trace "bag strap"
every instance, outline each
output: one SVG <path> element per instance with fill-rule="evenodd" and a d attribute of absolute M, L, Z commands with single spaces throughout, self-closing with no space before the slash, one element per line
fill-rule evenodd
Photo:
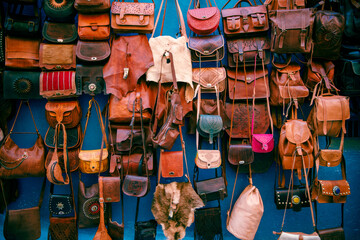
<path fill-rule="evenodd" d="M 250 1 L 251 0 L 239 0 L 234 6 L 233 8 L 239 7 L 239 5 L 238 7 L 239 3 L 241 8 L 241 3 L 244 2 L 250 3 L 248 4 L 251 6 L 257 6 L 256 0 L 253 1 L 253 5 Z M 231 1 L 232 0 L 228 0 L 225 4 L 221 9 L 222 11 Z M 261 0 L 259 0 L 262 4 L 263 4 Z"/>
<path fill-rule="evenodd" d="M 28 100 L 21 100 L 15 117 L 14 121 L 10 130 L 8 134 L 9 137 L 12 133 L 21 134 L 34 134 L 34 132 L 13 132 L 15 124 L 16 124 L 20 110 L 24 102 L 28 106 L 32 120 L 34 124 L 37 136 L 38 135 L 40 135 L 36 124 L 35 121 L 30 105 Z M 3 142 L 5 142 L 4 140 Z"/>
<path fill-rule="evenodd" d="M 97 231 L 106 229 L 105 230 L 108 235 L 107 230 L 105 225 L 104 208 L 104 197 L 103 186 L 103 182 L 102 177 L 98 177 L 99 185 L 99 195 L 100 213 L 100 219 L 98 229 Z"/>

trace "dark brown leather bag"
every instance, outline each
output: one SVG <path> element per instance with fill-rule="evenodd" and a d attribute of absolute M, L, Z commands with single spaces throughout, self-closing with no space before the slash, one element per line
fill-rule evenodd
<path fill-rule="evenodd" d="M 131 138 L 131 126 L 123 126 L 115 125 L 111 124 L 112 129 L 111 130 L 112 137 L 115 141 L 114 145 L 115 149 L 115 152 L 120 153 L 128 153 L 131 149 L 130 150 Z M 134 150 L 142 147 L 142 137 L 141 128 L 138 126 L 134 126 L 133 133 L 133 143 L 132 143 Z M 146 140 L 145 139 L 146 146 L 152 145 L 151 136 L 150 137 L 149 127 L 145 126 L 144 129 Z"/>
<path fill-rule="evenodd" d="M 121 155 L 113 155 L 111 156 L 109 173 L 113 176 L 117 176 L 119 175 L 118 170 L 120 171 L 122 168 L 124 174 L 129 173 L 127 174 L 134 175 L 138 175 L 140 171 L 140 176 L 144 176 L 146 174 L 145 163 L 143 156 L 143 153 L 132 153 L 129 157 L 127 154 Z M 149 148 L 146 149 L 148 150 L 147 157 L 147 166 L 149 175 L 153 175 L 154 173 L 154 156 L 152 150 L 149 153 Z"/>
<path fill-rule="evenodd" d="M 233 165 L 246 165 L 251 164 L 254 160 L 254 152 L 252 151 L 252 147 L 248 139 L 238 140 L 232 139 L 229 146 L 228 147 L 228 161 Z"/>
<path fill-rule="evenodd" d="M 55 128 L 56 124 L 58 123 L 62 123 L 64 124 L 66 128 L 73 128 L 77 126 L 80 122 L 81 116 L 82 118 L 82 113 L 80 105 L 78 101 L 74 100 L 75 101 L 48 101 L 45 106 L 45 113 L 47 121 L 51 127 Z"/>
<path fill-rule="evenodd" d="M 91 13 L 108 12 L 111 6 L 111 1 L 109 0 L 75 0 L 74 5 L 75 8 L 78 12 L 83 13 Z"/>
<path fill-rule="evenodd" d="M 78 35 L 76 27 L 76 25 L 72 23 L 57 23 L 46 21 L 45 21 L 43 26 L 42 33 L 43 37 L 48 41 L 54 43 L 64 44 L 73 42 L 77 39 Z"/>
<path fill-rule="evenodd" d="M 278 10 L 295 9 L 301 9 L 305 8 L 305 0 L 290 0 L 292 1 L 286 0 L 266 0 L 264 4 L 265 5 L 267 6 L 268 11 L 274 10 Z"/>
<path fill-rule="evenodd" d="M 82 131 L 81 124 L 78 124 L 77 127 L 73 128 L 68 128 L 66 129 L 67 135 L 67 150 L 71 150 L 79 148 L 80 144 L 82 140 Z M 45 136 L 45 146 L 49 148 L 50 150 L 55 148 L 55 128 L 53 128 L 49 126 Z M 58 145 L 57 147 L 62 150 L 64 149 L 63 144 L 63 135 L 61 129 L 59 135 Z M 62 154 L 59 154 L 59 158 L 60 156 Z M 70 153 L 69 151 L 68 156 Z"/>
<path fill-rule="evenodd" d="M 343 227 L 339 227 L 337 228 L 333 228 L 318 230 L 318 234 L 319 234 L 321 240 L 345 240 L 345 233 Z"/>
<path fill-rule="evenodd" d="M 40 43 L 39 66 L 45 70 L 68 70 L 76 68 L 76 55 L 75 53 L 76 49 L 76 45 L 72 44 L 56 44 Z"/>
<path fill-rule="evenodd" d="M 201 62 L 214 61 L 221 61 L 224 57 L 225 53 L 224 48 L 224 39 L 222 35 L 210 35 L 208 36 L 195 36 L 189 37 L 188 48 L 190 49 L 191 55 L 191 61 L 194 62 L 199 62 L 201 58 Z"/>
<path fill-rule="evenodd" d="M 82 93 L 85 94 L 94 95 L 104 93 L 106 92 L 106 88 L 105 83 L 103 77 L 103 66 L 99 65 L 94 66 L 84 65 L 77 65 L 76 70 L 76 81 L 82 84 Z"/>
<path fill-rule="evenodd" d="M 110 18 L 108 13 L 99 13 L 97 14 L 79 14 L 78 17 L 78 31 L 79 39 L 82 40 L 96 41 L 101 40 L 105 40 L 109 39 L 110 35 Z"/>
<path fill-rule="evenodd" d="M 110 47 L 108 42 L 106 41 L 83 41 L 79 40 L 77 43 L 76 50 L 76 55 L 79 60 L 85 63 L 90 64 L 97 64 L 105 62 L 109 57 L 110 55 Z"/>
<path fill-rule="evenodd" d="M 39 69 L 39 55 L 40 39 L 33 39 L 27 38 L 29 39 L 7 36 L 5 38 L 5 66 L 9 68 L 28 69 Z"/>
<path fill-rule="evenodd" d="M 78 148 L 74 149 L 69 149 L 68 152 L 68 157 L 70 166 L 70 171 L 73 172 L 77 170 L 79 165 L 79 160 L 78 156 L 79 150 Z M 49 150 L 46 157 L 45 164 L 45 169 L 47 169 L 48 165 L 49 165 L 51 160 L 54 153 L 54 151 L 53 149 L 49 149 Z M 64 166 L 64 155 L 63 151 L 59 150 L 58 151 L 59 163 L 62 170 L 63 171 L 65 171 Z"/>
<path fill-rule="evenodd" d="M 11 139 L 11 135 L 17 133 L 13 131 L 19 114 L 23 101 L 21 101 L 16 115 L 13 124 L 9 133 L 2 142 L 0 149 L 0 178 L 11 178 L 34 177 L 45 176 L 45 169 L 44 165 L 45 161 L 45 148 L 43 140 L 37 128 L 29 103 L 27 102 L 28 107 L 35 127 L 37 138 L 33 146 L 29 148 L 21 148 Z"/>

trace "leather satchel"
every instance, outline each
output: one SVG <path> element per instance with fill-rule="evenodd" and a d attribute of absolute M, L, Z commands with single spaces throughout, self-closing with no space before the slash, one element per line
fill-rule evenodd
<path fill-rule="evenodd" d="M 78 127 L 71 128 L 67 128 L 66 130 L 67 134 L 67 149 L 71 149 L 78 148 L 82 139 L 81 123 L 76 126 Z M 45 138 L 45 145 L 49 148 L 54 149 L 55 147 L 55 142 L 54 137 L 55 133 L 55 129 L 51 127 L 49 127 L 46 133 Z M 64 148 L 64 143 L 63 134 L 61 130 L 60 133 L 57 146 L 59 150 Z"/>
<path fill-rule="evenodd" d="M 155 4 L 154 2 L 150 3 L 141 3 L 135 0 L 134 2 L 125 2 L 113 1 L 111 8 L 111 27 L 115 33 L 133 32 L 142 33 L 152 33 L 154 26 L 154 16 Z"/>
<path fill-rule="evenodd" d="M 39 93 L 39 84 L 40 72 L 18 71 L 4 71 L 3 79 L 3 87 L 4 99 L 37 99 L 42 98 Z"/>
<path fill-rule="evenodd" d="M 269 17 L 271 24 L 271 51 L 278 53 L 310 53 L 312 50 L 312 46 L 313 42 L 312 38 L 313 34 L 314 14 L 313 9 L 309 8 L 304 9 L 285 10 L 269 11 Z"/>
<path fill-rule="evenodd" d="M 160 152 L 160 162 L 161 174 L 163 178 L 167 178 L 182 177 L 184 173 L 183 170 L 183 151 L 168 151 L 166 152 L 162 149 Z"/>
<path fill-rule="evenodd" d="M 198 180 L 194 181 L 194 188 L 198 194 L 205 204 L 210 201 L 219 200 L 223 200 L 226 196 L 227 198 L 227 188 L 224 176 L 220 176 L 222 177 L 218 177 L 199 181 Z"/>
<path fill-rule="evenodd" d="M 41 72 L 39 86 L 40 84 L 40 95 L 47 99 L 66 98 L 70 97 L 74 97 L 81 94 L 82 90 L 81 89 L 81 83 L 76 80 L 75 75 L 75 71 L 53 71 L 49 72 Z"/>
<path fill-rule="evenodd" d="M 235 165 L 246 165 L 251 164 L 254 160 L 254 153 L 252 149 L 252 147 L 247 139 L 244 139 L 240 141 L 238 140 L 232 139 L 228 148 L 228 160 L 230 164 Z"/>
<path fill-rule="evenodd" d="M 214 207 L 197 209 L 195 212 L 195 229 L 194 231 L 195 239 L 222 239 L 223 233 L 222 235 L 222 230 L 221 211 L 220 206 L 218 207 Z"/>
<path fill-rule="evenodd" d="M 44 39 L 52 43 L 54 43 L 65 44 L 75 42 L 78 36 L 76 25 L 73 23 L 57 23 L 53 22 L 45 21 L 43 25 L 42 31 L 42 35 Z"/>
<path fill-rule="evenodd" d="M 77 170 L 79 165 L 79 160 L 78 156 L 79 150 L 77 147 L 76 149 L 72 149 L 68 150 L 68 156 L 70 172 L 73 172 Z M 62 171 L 65 171 L 64 164 L 64 152 L 59 150 L 58 151 L 59 164 L 60 166 Z M 45 164 L 45 168 L 47 169 L 50 162 L 54 153 L 54 151 L 53 149 L 49 149 L 49 150 L 46 157 Z M 62 134 L 59 135 L 62 136 Z"/>
<path fill-rule="evenodd" d="M 224 57 L 225 53 L 224 48 L 224 38 L 220 33 L 220 35 L 198 36 L 193 36 L 189 37 L 188 48 L 190 49 L 191 55 L 191 61 L 194 62 L 199 62 L 201 59 L 201 62 L 217 61 L 221 61 Z"/>
<path fill-rule="evenodd" d="M 76 55 L 78 59 L 82 62 L 89 64 L 97 64 L 105 62 L 109 58 L 111 50 L 110 49 L 109 43 L 106 41 L 83 41 L 79 40 L 77 43 L 76 50 Z"/>
<path fill-rule="evenodd" d="M 338 180 L 321 180 L 315 179 L 313 183 L 313 185 L 311 195 L 312 199 L 317 201 L 319 203 L 345 203 L 348 195 L 352 194 L 351 193 L 349 184 L 346 179 Z"/>
<path fill-rule="evenodd" d="M 254 66 L 256 57 L 256 64 L 261 65 L 263 60 L 264 64 L 270 64 L 270 41 L 267 36 L 258 36 L 256 37 L 243 37 L 240 39 L 231 39 L 227 40 L 228 52 L 228 66 L 234 68 L 237 66 L 235 65 L 241 66 L 246 65 L 246 67 L 250 66 Z"/>
<path fill-rule="evenodd" d="M 267 89 L 269 88 L 268 83 L 268 73 L 266 70 L 264 73 L 263 69 L 258 68 L 253 71 L 246 70 L 246 71 L 238 69 L 237 73 L 233 70 L 227 69 L 228 83 L 229 98 L 232 99 L 238 100 L 253 99 L 253 94 L 255 91 L 255 98 L 267 98 L 271 95 Z"/>
<path fill-rule="evenodd" d="M 104 177 L 100 176 L 99 179 L 99 184 L 102 184 L 103 191 L 103 196 L 104 202 L 119 202 L 120 200 L 120 192 L 121 184 L 120 177 Z"/>
<path fill-rule="evenodd" d="M 20 38 L 16 37 L 6 36 L 5 39 L 5 66 L 9 68 L 28 69 L 39 69 L 39 55 L 40 39 L 24 38 Z"/>
<path fill-rule="evenodd" d="M 74 6 L 74 1 L 76 0 L 69 0 L 67 1 L 63 0 L 59 1 L 53 0 L 43 0 L 42 2 L 42 6 L 47 17 L 57 22 L 69 22 L 73 21 L 76 14 L 76 12 Z"/>
<path fill-rule="evenodd" d="M 101 40 L 108 40 L 110 36 L 110 18 L 108 13 L 100 13 L 96 14 L 79 14 L 78 19 L 78 29 L 79 39 L 82 40 L 96 41 Z"/>
<path fill-rule="evenodd" d="M 75 0 L 74 5 L 75 9 L 80 13 L 93 13 L 108 12 L 111 6 L 111 4 L 110 0 Z"/>
<path fill-rule="evenodd" d="M 106 88 L 105 83 L 103 77 L 103 66 L 99 65 L 92 66 L 82 65 L 78 65 L 77 64 L 75 78 L 76 76 L 76 82 L 81 83 L 82 85 L 82 93 L 85 94 L 91 95 L 91 96 L 99 94 L 104 93 L 106 92 Z"/>
<path fill-rule="evenodd" d="M 60 123 L 64 124 L 66 128 L 73 128 L 77 126 L 80 122 L 82 115 L 82 111 L 79 102 L 76 100 L 72 101 L 48 101 L 45 106 L 45 113 L 46 119 L 50 126 L 50 127 L 55 128 L 56 124 Z"/>
<path fill-rule="evenodd" d="M 222 8 L 221 12 L 223 21 L 224 30 L 224 34 L 228 37 L 237 37 L 246 35 L 266 32 L 269 28 L 269 24 L 267 10 L 265 5 L 257 5 L 255 0 L 254 4 L 247 0 L 240 0 L 235 4 L 233 8 L 228 9 L 224 9 L 231 0 L 228 0 Z M 245 7 L 240 5 L 244 2 L 248 3 L 251 6 Z"/>
<path fill-rule="evenodd" d="M 206 1 L 206 3 L 208 7 L 204 8 L 199 8 L 201 7 L 197 6 L 201 4 L 196 4 L 196 0 L 194 2 L 195 9 L 190 9 L 190 8 L 192 1 L 190 1 L 189 8 L 187 12 L 187 23 L 191 31 L 192 31 L 197 34 L 202 35 L 207 35 L 211 34 L 218 28 L 220 20 L 220 12 L 216 5 L 214 8 L 211 3 L 211 0 Z"/>
<path fill-rule="evenodd" d="M 216 91 L 221 92 L 225 91 L 226 85 L 226 71 L 224 67 L 204 67 L 200 68 L 194 68 L 192 69 L 193 79 L 193 83 L 195 83 L 199 84 L 202 92 L 211 93 L 215 93 Z"/>
<path fill-rule="evenodd" d="M 44 70 L 70 70 L 76 68 L 76 45 L 72 44 L 55 44 L 41 43 L 40 46 L 39 62 L 39 66 Z"/>

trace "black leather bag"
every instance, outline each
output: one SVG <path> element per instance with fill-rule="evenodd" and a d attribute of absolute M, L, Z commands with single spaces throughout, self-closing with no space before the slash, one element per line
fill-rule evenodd
<path fill-rule="evenodd" d="M 309 207 L 309 198 L 307 195 L 305 186 L 299 185 L 294 185 L 292 190 L 290 190 L 290 193 L 289 200 L 287 208 L 291 208 L 295 211 L 300 211 L 302 207 Z M 277 209 L 285 209 L 286 201 L 288 193 L 288 187 L 282 188 L 277 186 L 274 190 L 274 199 Z"/>
<path fill-rule="evenodd" d="M 103 77 L 103 66 L 93 66 L 77 65 L 76 70 L 76 81 L 82 84 L 82 90 L 84 94 L 95 95 L 103 93 L 106 93 L 106 88 L 105 83 Z"/>
<path fill-rule="evenodd" d="M 336 87 L 340 90 L 341 94 L 347 96 L 360 96 L 360 59 L 353 60 L 349 59 L 341 58 L 336 66 L 336 72 L 335 83 Z"/>
<path fill-rule="evenodd" d="M 78 126 L 74 128 L 70 128 L 66 129 L 67 137 L 67 148 L 70 149 L 76 148 L 80 146 L 80 144 L 82 137 L 81 125 L 79 124 Z M 45 136 L 45 138 L 44 142 L 47 147 L 55 149 L 55 142 L 54 140 L 55 128 L 49 127 Z M 59 149 L 63 149 L 63 135 L 62 130 L 60 130 L 58 142 L 58 147 Z"/>
<path fill-rule="evenodd" d="M 215 207 L 207 208 L 196 209 L 195 214 L 195 225 L 194 238 L 195 240 L 206 239 L 222 239 L 222 229 L 221 216 L 221 212 L 220 205 L 219 207 Z"/>
<path fill-rule="evenodd" d="M 138 217 L 139 209 L 140 198 L 137 198 L 137 203 L 135 219 L 135 240 L 155 240 L 156 238 L 157 228 L 157 224 L 156 220 L 152 219 L 147 221 L 138 221 Z"/>
<path fill-rule="evenodd" d="M 75 0 L 42 0 L 42 5 L 45 13 L 47 17 L 57 22 L 62 22 L 73 21 L 75 16 L 76 12 L 74 5 Z"/>
<path fill-rule="evenodd" d="M 35 72 L 13 71 L 5 71 L 4 73 L 3 90 L 5 99 L 40 99 L 42 98 L 39 93 L 39 84 L 40 72 Z"/>
<path fill-rule="evenodd" d="M 360 5 L 357 1 L 347 0 L 343 0 L 345 1 L 341 1 L 341 5 L 340 9 L 341 13 L 345 16 L 345 27 L 344 34 L 347 39 L 347 41 L 353 42 L 357 43 L 355 42 L 360 39 Z"/>

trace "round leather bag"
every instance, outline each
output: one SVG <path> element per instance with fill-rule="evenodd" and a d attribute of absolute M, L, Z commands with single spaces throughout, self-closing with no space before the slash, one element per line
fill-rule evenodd
<path fill-rule="evenodd" d="M 43 6 L 45 14 L 51 19 L 60 22 L 65 22 L 69 20 L 73 20 L 76 13 L 74 6 L 74 1 L 76 0 L 43 0 Z"/>

